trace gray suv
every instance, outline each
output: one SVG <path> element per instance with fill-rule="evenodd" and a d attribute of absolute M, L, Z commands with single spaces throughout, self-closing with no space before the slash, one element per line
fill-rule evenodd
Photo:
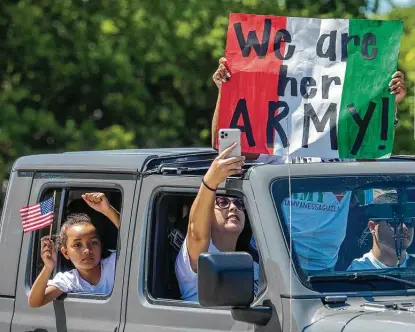
<path fill-rule="evenodd" d="M 409 157 L 395 157 L 374 162 L 316 163 L 278 165 L 246 163 L 243 175 L 227 178 L 216 194 L 243 198 L 248 222 L 239 240 L 236 253 L 203 254 L 199 257 L 198 268 L 199 302 L 182 301 L 174 269 L 176 257 L 186 234 L 189 209 L 198 191 L 203 176 L 217 154 L 213 149 L 190 149 L 168 149 L 79 152 L 21 157 L 15 162 L 10 178 L 0 226 L 0 331 L 237 331 L 394 331 L 413 331 L 415 327 L 415 276 L 413 234 L 415 215 L 415 162 Z M 117 252 L 114 286 L 110 295 L 74 293 L 65 294 L 46 306 L 34 309 L 28 306 L 28 293 L 42 266 L 39 251 L 40 238 L 49 232 L 49 228 L 23 235 L 19 208 L 48 198 L 55 193 L 53 234 L 59 230 L 68 212 L 79 211 L 90 213 L 101 233 L 106 248 Z M 80 198 L 86 191 L 102 191 L 121 214 L 121 226 L 118 231 L 106 220 L 87 209 Z M 73 268 L 63 257 L 59 257 L 55 273 Z M 260 265 L 258 278 L 254 278 L 253 262 Z M 379 201 L 385 195 L 394 199 Z"/>

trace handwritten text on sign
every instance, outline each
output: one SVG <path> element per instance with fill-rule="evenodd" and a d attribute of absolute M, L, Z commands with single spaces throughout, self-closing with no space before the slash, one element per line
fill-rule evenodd
<path fill-rule="evenodd" d="M 393 139 L 394 96 L 388 91 L 388 84 L 396 68 L 402 26 L 400 21 L 345 20 L 278 17 L 240 14 L 231 14 L 227 36 L 226 55 L 232 76 L 229 82 L 223 84 L 218 128 L 240 128 L 242 132 L 242 151 L 267 154 L 330 157 L 375 158 L 388 155 L 392 149 Z"/>

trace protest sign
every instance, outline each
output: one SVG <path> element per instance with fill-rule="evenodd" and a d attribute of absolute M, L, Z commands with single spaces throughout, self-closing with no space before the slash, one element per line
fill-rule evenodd
<path fill-rule="evenodd" d="M 401 21 L 298 18 L 241 14 L 230 14 L 225 55 L 232 78 L 222 86 L 219 117 L 219 128 L 240 128 L 242 132 L 242 152 L 299 156 L 337 158 L 379 158 L 389 156 L 393 148 L 394 127 L 395 95 L 390 93 L 388 85 L 396 68 L 403 26 Z"/>

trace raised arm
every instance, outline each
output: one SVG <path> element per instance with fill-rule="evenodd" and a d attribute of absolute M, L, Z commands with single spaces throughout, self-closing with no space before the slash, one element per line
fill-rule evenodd
<path fill-rule="evenodd" d="M 84 200 L 90 207 L 103 214 L 112 221 L 114 225 L 118 228 L 120 227 L 120 213 L 113 207 L 109 203 L 109 202 L 104 193 L 96 192 L 91 193 L 87 193 L 81 196 Z"/>
<path fill-rule="evenodd" d="M 215 110 L 213 115 L 211 129 L 211 140 L 212 148 L 214 148 L 215 150 L 216 144 L 217 134 L 218 130 L 219 112 L 220 103 L 221 95 L 221 89 L 219 89 L 218 93 L 218 97 Z"/>
<path fill-rule="evenodd" d="M 218 130 L 219 112 L 221 96 L 221 90 L 222 84 L 227 82 L 230 79 L 231 75 L 226 66 L 226 59 L 223 57 L 219 59 L 219 66 L 213 75 L 212 78 L 216 85 L 218 89 L 218 96 L 214 113 L 212 120 L 211 132 L 212 142 L 212 148 L 215 148 L 216 142 L 216 137 Z"/>
<path fill-rule="evenodd" d="M 198 193 L 190 211 L 189 222 L 187 236 L 187 248 L 191 266 L 194 272 L 197 272 L 197 263 L 199 255 L 208 250 L 211 237 L 211 223 L 215 220 L 215 216 L 214 212 L 215 206 L 216 190 L 220 183 L 224 181 L 228 176 L 241 173 L 243 164 L 245 157 L 238 157 L 226 158 L 236 146 L 234 143 L 232 146 L 226 149 L 215 159 L 204 177 Z"/>
<path fill-rule="evenodd" d="M 41 257 L 44 263 L 44 267 L 36 279 L 33 285 L 29 295 L 28 302 L 29 306 L 34 308 L 42 306 L 52 301 L 61 295 L 63 292 L 59 289 L 53 286 L 47 286 L 47 283 L 54 268 L 56 264 L 56 256 L 57 258 L 55 247 L 52 241 L 46 236 L 41 239 Z"/>
<path fill-rule="evenodd" d="M 218 129 L 219 116 L 220 104 L 221 100 L 222 88 L 223 83 L 225 83 L 230 80 L 231 74 L 226 66 L 226 58 L 222 57 L 219 61 L 219 66 L 213 75 L 212 78 L 216 85 L 218 89 L 218 96 L 214 113 L 212 120 L 211 129 L 211 145 L 215 150 L 216 145 L 217 135 L 219 128 Z M 253 160 L 257 159 L 260 155 L 256 153 L 243 153 L 246 159 Z"/>

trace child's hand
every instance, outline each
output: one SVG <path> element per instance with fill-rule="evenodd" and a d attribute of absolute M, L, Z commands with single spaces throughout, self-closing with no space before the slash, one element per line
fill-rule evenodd
<path fill-rule="evenodd" d="M 87 193 L 81 196 L 88 205 L 95 210 L 105 215 L 106 215 L 110 212 L 111 208 L 111 206 L 104 193 L 96 192 L 94 193 Z"/>
<path fill-rule="evenodd" d="M 54 243 L 50 240 L 49 236 L 46 236 L 41 239 L 41 257 L 46 269 L 47 268 L 51 272 L 55 267 L 57 259 L 57 255 Z"/>

